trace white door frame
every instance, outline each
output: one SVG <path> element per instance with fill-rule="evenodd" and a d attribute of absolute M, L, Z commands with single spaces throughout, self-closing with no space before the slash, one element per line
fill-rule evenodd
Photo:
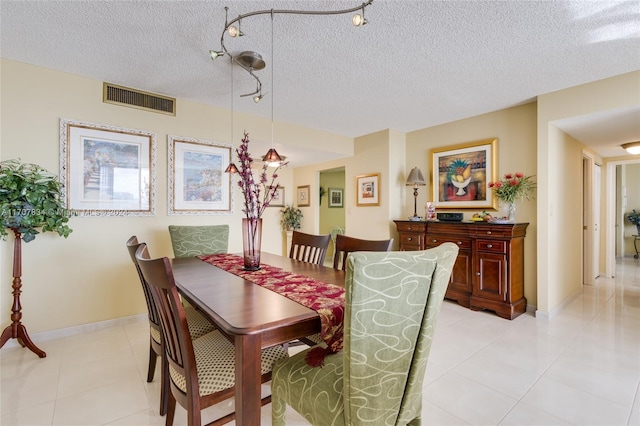
<path fill-rule="evenodd" d="M 594 185 L 594 176 L 595 158 L 588 152 L 583 150 L 582 157 L 583 180 L 582 184 L 583 200 L 583 233 L 582 256 L 583 265 L 582 272 L 583 277 L 582 283 L 588 285 L 594 285 L 596 279 L 593 275 L 594 265 L 594 260 L 593 256 L 594 252 L 594 240 L 595 236 L 593 220 L 594 216 L 593 212 L 595 207 L 593 204 L 595 190 Z"/>

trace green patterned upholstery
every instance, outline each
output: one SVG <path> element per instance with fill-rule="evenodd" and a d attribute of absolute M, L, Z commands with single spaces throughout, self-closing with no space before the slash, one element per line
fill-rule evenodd
<path fill-rule="evenodd" d="M 185 226 L 169 225 L 169 232 L 172 244 L 174 255 L 177 258 L 198 256 L 201 255 L 227 253 L 228 249 L 229 231 L 229 226 L 225 224 L 223 225 L 195 226 Z"/>
<path fill-rule="evenodd" d="M 288 359 L 275 362 L 272 377 L 272 426 L 285 425 L 285 413 L 287 403 L 315 426 L 330 425 L 420 425 L 422 406 L 422 385 L 435 326 L 458 250 L 456 244 L 446 243 L 436 248 L 423 251 L 389 252 L 356 252 L 349 255 L 345 288 L 346 292 L 344 348 L 342 352 L 327 356 L 323 367 L 309 367 L 304 360 L 307 350 Z"/>

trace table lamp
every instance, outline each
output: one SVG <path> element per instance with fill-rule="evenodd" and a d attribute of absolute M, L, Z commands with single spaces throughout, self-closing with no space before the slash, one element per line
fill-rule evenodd
<path fill-rule="evenodd" d="M 413 192 L 414 198 L 414 216 L 409 218 L 410 221 L 419 221 L 422 219 L 417 214 L 417 206 L 418 186 L 425 186 L 426 184 L 422 173 L 418 167 L 414 167 L 410 172 L 405 186 L 413 186 L 414 190 Z"/>

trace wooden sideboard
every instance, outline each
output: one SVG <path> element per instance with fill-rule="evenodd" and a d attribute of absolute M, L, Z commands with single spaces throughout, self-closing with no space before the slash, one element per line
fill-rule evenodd
<path fill-rule="evenodd" d="M 459 246 L 459 252 L 445 297 L 473 310 L 490 309 L 503 318 L 513 319 L 526 311 L 526 300 L 524 296 L 524 240 L 528 223 L 506 224 L 497 224 L 481 222 L 442 222 L 436 221 L 416 222 L 395 220 L 399 236 L 400 250 L 422 250 L 435 247 L 445 242 L 453 242 Z"/>

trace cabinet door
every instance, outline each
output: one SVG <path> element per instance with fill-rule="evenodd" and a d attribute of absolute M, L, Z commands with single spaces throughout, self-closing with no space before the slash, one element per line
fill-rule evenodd
<path fill-rule="evenodd" d="M 508 285 L 507 278 L 507 255 L 490 253 L 478 252 L 476 255 L 475 276 L 473 291 L 473 295 L 485 299 L 500 302 L 506 302 L 508 297 L 507 290 Z"/>
<path fill-rule="evenodd" d="M 466 250 L 460 250 L 452 271 L 448 291 L 450 292 L 453 290 L 460 292 L 462 294 L 470 295 L 472 291 L 472 259 L 471 252 Z"/>

